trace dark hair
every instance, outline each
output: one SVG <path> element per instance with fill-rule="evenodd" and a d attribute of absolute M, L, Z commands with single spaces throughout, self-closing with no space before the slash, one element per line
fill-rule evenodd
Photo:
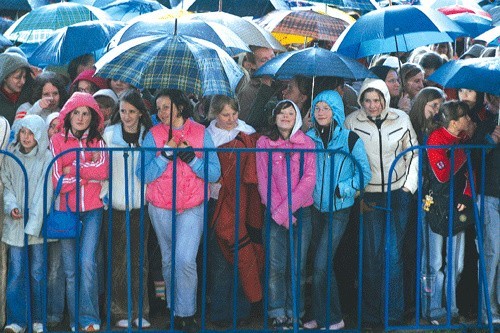
<path fill-rule="evenodd" d="M 101 89 L 98 85 L 93 82 L 86 79 L 79 79 L 79 80 L 75 82 L 71 85 L 70 91 L 70 95 L 71 95 L 76 92 L 79 91 L 78 88 L 79 82 L 84 81 L 88 82 L 90 84 L 92 92 L 91 90 L 90 94 L 92 95 Z"/>
<path fill-rule="evenodd" d="M 479 123 L 481 120 L 479 114 L 481 113 L 484 106 L 484 93 L 472 89 L 464 88 L 460 88 L 463 89 L 472 90 L 476 92 L 476 102 L 473 107 L 469 107 L 469 111 L 468 113 L 471 118 L 474 122 Z M 457 89 L 457 96 L 459 96 L 458 94 L 460 90 L 461 89 Z"/>
<path fill-rule="evenodd" d="M 323 91 L 328 90 L 336 90 L 339 86 L 343 86 L 345 82 L 343 78 L 337 77 L 336 77 L 319 76 L 315 78 L 314 91 L 314 96 L 311 97 L 314 98 L 320 93 Z"/>
<path fill-rule="evenodd" d="M 302 94 L 308 97 L 307 98 L 304 102 L 304 106 L 302 112 L 306 113 L 308 109 L 311 105 L 312 87 L 312 79 L 303 75 L 295 75 L 293 78 L 297 84 L 297 86 L 301 94 Z"/>
<path fill-rule="evenodd" d="M 292 102 L 288 100 L 284 100 L 279 102 L 278 103 L 275 107 L 272 112 L 272 115 L 269 120 L 269 127 L 265 134 L 270 139 L 273 141 L 277 141 L 281 136 L 281 134 L 279 130 L 278 129 L 276 122 L 276 116 L 281 113 L 281 111 L 285 109 L 293 106 Z M 296 117 L 300 117 L 300 114 L 296 114 Z"/>
<path fill-rule="evenodd" d="M 436 99 L 441 99 L 445 100 L 446 96 L 443 90 L 435 87 L 425 87 L 415 96 L 413 105 L 409 113 L 410 120 L 414 129 L 417 134 L 417 139 L 420 144 L 423 144 L 424 138 L 430 134 L 434 130 L 439 127 L 439 123 L 432 118 L 426 120 L 425 113 L 425 108 L 427 103 Z"/>
<path fill-rule="evenodd" d="M 424 69 L 437 69 L 445 63 L 444 59 L 436 52 L 432 51 L 428 51 L 421 56 L 419 61 L 419 65 Z"/>
<path fill-rule="evenodd" d="M 33 85 L 33 89 L 30 100 L 30 103 L 33 104 L 42 98 L 43 88 L 47 83 L 50 83 L 57 88 L 60 98 L 58 107 L 60 108 L 64 105 L 68 98 L 67 91 L 63 80 L 60 75 L 54 72 L 46 71 L 38 75 L 35 79 Z"/>
<path fill-rule="evenodd" d="M 240 109 L 239 104 L 238 99 L 223 95 L 214 95 L 211 99 L 210 103 L 209 112 L 209 119 L 215 119 L 218 114 L 220 114 L 225 106 L 229 105 L 234 111 L 235 109 L 238 113 Z"/>
<path fill-rule="evenodd" d="M 153 126 L 150 114 L 146 105 L 140 93 L 137 89 L 128 89 L 122 93 L 119 102 L 126 102 L 138 109 L 141 114 L 138 125 L 140 131 L 140 125 L 144 126 L 143 139 L 150 128 Z M 110 120 L 110 125 L 121 123 L 120 112 L 120 105 L 115 108 Z"/>
<path fill-rule="evenodd" d="M 71 60 L 68 66 L 67 72 L 72 83 L 75 80 L 78 75 L 77 70 L 79 65 L 86 65 L 92 61 L 94 61 L 94 57 L 93 54 L 86 54 L 79 56 Z"/>
<path fill-rule="evenodd" d="M 193 115 L 193 107 L 186 93 L 182 92 L 181 90 L 175 89 L 162 89 L 156 93 L 154 101 L 155 107 L 156 109 L 156 104 L 157 100 L 161 97 L 169 97 L 174 105 L 175 105 L 180 112 L 180 114 L 185 120 L 189 118 Z"/>
<path fill-rule="evenodd" d="M 86 106 L 91 112 L 91 120 L 90 124 L 88 128 L 89 132 L 87 138 L 87 146 L 89 146 L 91 142 L 95 140 L 98 141 L 102 139 L 99 129 L 99 117 L 97 111 L 90 107 Z M 63 126 L 65 133 L 65 141 L 67 141 L 69 132 L 71 128 L 71 115 L 73 111 L 67 113 L 65 117 Z"/>
<path fill-rule="evenodd" d="M 451 100 L 446 102 L 442 104 L 439 113 L 439 118 L 441 126 L 448 127 L 452 120 L 456 121 L 460 118 L 467 115 L 469 112 L 469 107 L 467 103 L 462 101 L 455 100 Z"/>

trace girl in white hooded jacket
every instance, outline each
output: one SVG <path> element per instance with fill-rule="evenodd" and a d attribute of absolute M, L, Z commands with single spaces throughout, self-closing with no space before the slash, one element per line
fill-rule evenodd
<path fill-rule="evenodd" d="M 4 185 L 4 210 L 5 216 L 3 230 L 2 241 L 9 246 L 9 258 L 7 282 L 6 308 L 7 324 L 4 332 L 15 333 L 20 333 L 24 331 L 28 322 L 26 307 L 28 298 L 24 270 L 24 257 L 25 234 L 27 234 L 29 249 L 29 259 L 31 290 L 31 308 L 33 327 L 33 332 L 39 333 L 43 332 L 42 317 L 43 246 L 43 239 L 40 234 L 43 222 L 43 211 L 44 181 L 48 165 L 53 158 L 48 148 L 48 138 L 45 122 L 39 115 L 28 115 L 14 124 L 13 129 L 15 140 L 7 149 L 19 158 L 27 172 L 28 182 L 28 207 L 25 207 L 25 181 L 21 167 L 13 158 L 9 157 L 4 158 L 1 174 L 1 178 Z M 52 182 L 48 180 L 47 184 L 48 202 L 51 200 Z M 28 216 L 24 215 L 28 212 Z"/>

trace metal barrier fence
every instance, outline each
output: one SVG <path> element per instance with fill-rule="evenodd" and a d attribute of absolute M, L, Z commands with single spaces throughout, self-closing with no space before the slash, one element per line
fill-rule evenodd
<path fill-rule="evenodd" d="M 303 161 L 305 153 L 327 154 L 332 158 L 347 158 L 353 162 L 360 176 L 359 182 L 363 186 L 363 179 L 360 165 L 352 156 L 341 151 L 302 150 L 298 151 L 282 149 L 273 151 L 258 149 L 222 149 L 194 149 L 197 151 L 236 154 L 235 209 L 234 248 L 239 250 L 240 196 L 240 186 L 242 182 L 240 176 L 242 155 L 255 153 L 266 154 L 271 158 L 271 154 L 282 153 L 286 161 L 288 174 L 290 174 L 290 162 L 293 154 L 299 154 L 299 160 Z M 419 161 L 419 188 L 417 194 L 418 215 L 417 220 L 416 285 L 415 319 L 409 324 L 394 326 L 389 322 L 388 311 L 389 266 L 386 259 L 385 284 L 381 288 L 385 289 L 384 308 L 384 326 L 386 330 L 433 330 L 435 326 L 421 324 L 421 279 L 422 235 L 423 216 L 420 203 L 423 197 L 422 182 L 422 159 Z M 76 158 L 83 151 L 106 151 L 109 155 L 109 204 L 113 203 L 113 156 L 117 155 L 125 161 L 124 184 L 126 193 L 130 192 L 129 169 L 129 160 L 138 158 L 142 166 L 144 166 L 144 151 L 159 151 L 154 148 L 89 148 L 87 149 L 72 149 L 64 152 L 54 158 L 47 171 L 44 183 L 45 192 L 44 199 L 44 217 L 47 213 L 51 197 L 46 194 L 51 192 L 51 168 L 56 160 L 67 154 L 75 154 L 76 166 L 76 178 L 79 179 L 80 159 Z M 200 320 L 201 331 L 220 331 L 208 321 L 209 293 L 207 284 L 208 278 L 208 249 L 210 233 L 210 221 L 208 200 L 209 184 L 204 182 L 203 231 L 200 247 L 201 269 L 198 274 L 200 279 L 197 306 L 197 316 Z M 228 331 L 251 331 L 259 332 L 272 330 L 269 324 L 269 316 L 266 310 L 269 303 L 269 265 L 268 246 L 264 246 L 266 251 L 264 270 L 261 281 L 264 287 L 262 295 L 262 313 L 252 320 L 250 325 L 240 325 L 237 307 L 239 294 L 238 287 L 232 290 L 232 305 L 233 315 Z M 479 279 L 480 283 L 478 313 L 478 321 L 472 324 L 453 325 L 451 321 L 449 296 L 447 303 L 447 323 L 439 328 L 463 329 L 480 328 L 493 332 L 494 327 L 491 323 L 491 307 L 486 297 L 486 306 L 489 324 L 485 326 L 481 321 L 481 290 L 487 296 L 487 287 L 485 283 L 485 268 L 482 243 L 481 225 L 484 221 L 484 213 L 478 214 L 476 209 L 476 227 L 478 231 L 477 241 L 480 258 L 479 265 Z M 363 241 L 363 214 L 359 214 L 359 233 L 356 240 L 358 243 L 353 245 L 353 250 L 358 252 L 357 276 L 352 278 L 357 279 L 356 311 L 355 318 L 351 318 L 343 331 L 358 332 L 362 330 Z M 294 330 L 299 330 L 299 298 L 301 294 L 300 267 L 306 264 L 290 255 L 288 264 L 291 271 L 291 290 L 293 314 L 294 319 L 292 325 Z M 104 313 L 99 314 L 102 320 L 101 330 L 108 331 L 115 330 L 111 317 L 111 302 L 113 283 L 111 276 L 113 264 L 110 254 L 106 261 L 106 285 Z M 137 173 L 142 185 L 139 190 L 141 194 L 140 223 L 139 266 L 142 270 L 144 263 L 144 226 L 146 214 L 145 187 L 145 176 L 144 167 Z M 296 243 L 296 233 L 301 234 L 302 218 L 299 213 L 297 228 L 288 228 L 288 252 L 294 253 L 301 248 L 301 236 Z M 269 244 L 270 240 L 269 228 L 272 221 L 270 209 L 271 195 L 270 197 L 271 181 L 267 185 L 268 191 L 267 208 L 265 209 L 263 231 L 264 244 Z M 127 263 L 127 290 L 129 331 L 133 330 L 132 301 L 131 264 L 129 259 Z M 112 210 L 108 209 L 107 221 L 108 237 L 103 243 L 111 254 L 113 238 L 112 228 L 113 216 Z M 389 185 L 386 207 L 372 207 L 386 211 L 386 227 L 390 225 L 392 208 L 390 185 Z M 126 256 L 131 258 L 130 237 L 130 214 L 127 209 L 126 218 Z M 79 304 L 80 264 L 75 264 L 75 304 Z M 238 251 L 234 251 L 233 286 L 239 286 Z M 46 277 L 43 295 L 43 324 L 47 329 L 47 279 Z M 143 282 L 139 281 L 138 319 L 143 316 L 142 297 L 147 291 L 142 288 Z M 176 206 L 176 174 L 177 162 L 173 166 L 174 176 L 172 190 L 174 194 L 172 206 L 174 211 Z M 484 162 L 486 152 L 491 146 L 466 146 L 467 150 L 474 149 L 481 151 L 482 161 Z M 44 273 L 47 278 L 48 242 L 44 242 Z M 481 186 L 477 189 L 479 194 L 484 193 L 484 163 L 479 176 Z M 81 184 L 76 182 L 77 210 L 80 211 L 79 200 Z M 31 307 L 27 305 L 28 332 L 31 332 Z M 174 322 L 174 313 L 170 310 L 168 318 L 163 318 L 161 323 Z M 175 258 L 172 264 L 170 282 L 174 285 L 175 275 Z M 76 257 L 74 262 L 79 263 L 79 242 L 74 242 Z M 153 329 L 153 331 L 173 331 L 175 326 L 163 327 Z M 175 234 L 176 222 L 176 214 L 172 214 L 172 234 Z M 175 299 L 173 293 L 165 296 L 170 300 L 171 307 L 175 307 Z M 390 179 L 394 169 L 393 168 L 398 159 L 403 157 L 406 151 L 396 157 L 390 171 Z M 174 162 L 177 160 L 178 149 L 162 149 L 165 151 L 172 150 Z M 331 303 L 330 295 L 327 295 L 326 313 L 328 314 Z M 335 180 L 332 180 L 334 186 L 330 186 L 330 197 L 334 198 Z M 333 259 L 328 259 L 328 271 L 333 271 Z M 208 163 L 204 164 L 204 178 L 208 178 Z M 328 254 L 331 258 L 331 232 L 329 234 Z M 79 316 L 79 307 L 75 306 L 74 312 L 77 323 Z M 25 245 L 25 264 L 28 268 L 28 251 Z M 332 279 L 328 274 L 327 290 L 331 289 Z M 25 270 L 27 285 L 29 291 L 29 269 Z M 333 207 L 329 207 L 329 217 L 331 223 L 333 216 Z M 171 258 L 175 257 L 175 236 L 172 242 L 173 254 Z M 0 151 L 2 153 L 17 160 L 15 156 L 6 151 Z M 445 146 L 451 149 L 451 158 L 453 161 L 455 147 Z M 268 164 L 268 174 L 272 175 L 272 163 Z M 484 211 L 484 202 L 480 201 L 480 212 Z M 413 147 L 421 153 L 426 147 Z M 287 214 L 290 220 L 294 217 L 290 209 Z M 331 319 L 327 314 L 326 323 L 327 328 Z M 288 190 L 291 194 L 291 183 L 287 181 Z M 211 154 L 204 154 L 205 163 Z M 27 176 L 25 170 L 20 163 L 25 179 Z M 387 232 L 386 245 L 391 241 Z M 287 199 L 290 206 L 292 198 L 290 194 Z M 27 214 L 24 214 L 24 223 L 27 223 Z M 332 230 L 332 223 L 329 224 L 329 231 Z M 331 163 L 333 175 L 334 163 Z M 446 292 L 451 292 L 450 286 Z M 127 203 L 129 196 L 125 196 Z M 451 266 L 447 272 L 451 273 Z M 452 238 L 448 237 L 450 243 Z M 363 197 L 362 192 L 359 198 Z"/>

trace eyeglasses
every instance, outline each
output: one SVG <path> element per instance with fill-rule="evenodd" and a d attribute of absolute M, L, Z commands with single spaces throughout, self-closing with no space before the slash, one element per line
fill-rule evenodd
<path fill-rule="evenodd" d="M 79 87 L 76 89 L 80 92 L 89 93 L 89 94 L 91 93 L 91 89 L 89 88 L 85 88 Z"/>
<path fill-rule="evenodd" d="M 331 108 L 327 106 L 323 107 L 316 106 L 314 109 L 315 112 L 332 112 L 332 109 Z"/>

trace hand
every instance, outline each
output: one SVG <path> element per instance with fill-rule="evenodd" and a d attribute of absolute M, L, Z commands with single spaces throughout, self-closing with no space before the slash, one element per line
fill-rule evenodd
<path fill-rule="evenodd" d="M 464 204 L 460 204 L 460 202 L 457 206 L 457 210 L 460 212 L 464 210 L 465 208 L 466 210 L 466 206 Z"/>
<path fill-rule="evenodd" d="M 408 113 L 410 111 L 411 107 L 411 101 L 408 94 L 407 93 L 403 93 L 398 103 L 398 108 Z"/>
<path fill-rule="evenodd" d="M 63 174 L 65 175 L 69 174 L 71 170 L 71 166 L 67 166 L 63 168 Z"/>
<path fill-rule="evenodd" d="M 16 208 L 12 210 L 10 216 L 14 219 L 20 219 L 22 218 L 22 214 L 20 212 L 18 208 Z"/>
<path fill-rule="evenodd" d="M 43 109 L 47 109 L 53 106 L 53 100 L 55 100 L 51 97 L 45 97 L 39 100 L 39 106 Z"/>
<path fill-rule="evenodd" d="M 163 146 L 166 148 L 177 148 L 178 146 L 173 137 L 172 139 L 171 137 L 170 141 L 169 141 Z"/>
<path fill-rule="evenodd" d="M 498 144 L 500 141 L 500 126 L 496 126 L 494 131 L 491 134 L 491 138 L 492 138 L 494 142 Z"/>
<path fill-rule="evenodd" d="M 183 151 L 178 152 L 177 156 L 184 162 L 188 164 L 195 158 L 195 154 L 191 147 L 189 146 L 186 147 L 190 148 L 190 149 Z"/>
<path fill-rule="evenodd" d="M 402 187 L 402 190 L 407 193 L 410 193 L 411 192 L 408 188 L 404 187 Z"/>

